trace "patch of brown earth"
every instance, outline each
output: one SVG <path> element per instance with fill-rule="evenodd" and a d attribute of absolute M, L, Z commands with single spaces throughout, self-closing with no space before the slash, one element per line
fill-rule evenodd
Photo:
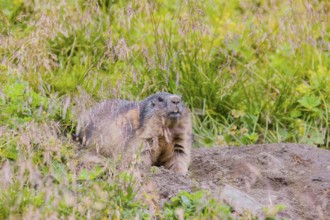
<path fill-rule="evenodd" d="M 232 187 L 255 201 L 263 207 L 269 207 L 278 204 L 283 204 L 287 207 L 281 214 L 282 217 L 293 219 L 327 219 L 330 215 L 330 151 L 300 144 L 273 144 L 269 145 L 252 145 L 244 147 L 206 148 L 193 149 L 191 166 L 188 176 L 177 175 L 165 169 L 161 169 L 155 174 L 151 174 L 151 179 L 154 183 L 160 194 L 161 203 L 175 195 L 181 190 L 192 191 L 203 189 L 211 191 L 215 197 L 219 197 L 221 189 L 225 186 Z"/>

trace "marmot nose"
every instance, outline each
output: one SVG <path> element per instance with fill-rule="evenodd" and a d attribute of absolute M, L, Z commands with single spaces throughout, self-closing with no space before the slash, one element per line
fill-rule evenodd
<path fill-rule="evenodd" d="M 178 104 L 181 102 L 181 97 L 177 96 L 171 96 L 170 100 L 171 100 L 172 103 L 177 105 Z"/>

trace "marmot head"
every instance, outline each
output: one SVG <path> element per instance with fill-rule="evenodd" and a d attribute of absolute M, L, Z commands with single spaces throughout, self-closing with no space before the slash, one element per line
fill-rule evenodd
<path fill-rule="evenodd" d="M 160 92 L 152 95 L 143 100 L 143 109 L 141 109 L 141 113 L 142 113 L 140 118 L 144 120 L 156 115 L 172 121 L 178 120 L 182 117 L 184 108 L 184 104 L 183 104 L 181 96 L 168 93 L 164 92 Z"/>

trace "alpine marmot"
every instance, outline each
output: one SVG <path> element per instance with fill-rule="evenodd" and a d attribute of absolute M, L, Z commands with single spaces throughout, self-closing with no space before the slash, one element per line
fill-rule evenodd
<path fill-rule="evenodd" d="M 184 104 L 180 96 L 164 92 L 160 92 L 150 96 L 143 100 L 138 102 L 123 100 L 109 100 L 98 104 L 87 113 L 82 115 L 78 123 L 78 135 L 83 147 L 88 148 L 102 155 L 107 156 L 115 157 L 120 154 L 125 155 L 131 155 L 140 151 L 143 163 L 150 165 L 163 166 L 178 173 L 187 174 L 191 158 L 192 132 L 192 128 L 190 111 Z"/>

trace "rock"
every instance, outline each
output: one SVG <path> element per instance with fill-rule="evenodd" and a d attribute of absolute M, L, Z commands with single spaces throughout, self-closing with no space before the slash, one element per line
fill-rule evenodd
<path fill-rule="evenodd" d="M 254 215 L 260 217 L 261 217 L 262 213 L 262 205 L 254 199 L 247 194 L 229 185 L 225 185 L 222 190 L 220 196 L 222 200 L 234 209 L 236 213 L 243 214 L 245 210 L 246 211 L 250 212 Z"/>

